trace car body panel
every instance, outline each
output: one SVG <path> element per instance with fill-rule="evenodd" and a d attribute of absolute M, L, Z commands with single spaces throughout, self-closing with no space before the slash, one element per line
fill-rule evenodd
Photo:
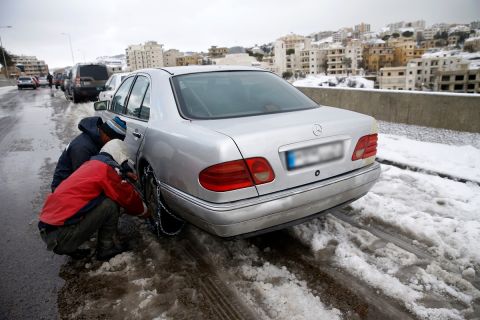
<path fill-rule="evenodd" d="M 345 110 L 327 107 L 320 107 L 307 110 L 227 119 L 205 120 L 193 120 L 182 118 L 171 84 L 171 76 L 181 74 L 235 70 L 250 70 L 258 72 L 267 72 L 256 68 L 242 67 L 195 66 L 140 70 L 132 73 L 132 76 L 145 75 L 150 79 L 150 116 L 148 121 L 142 121 L 111 110 L 104 111 L 103 115 L 106 120 L 118 115 L 127 122 L 127 136 L 125 140 L 128 146 L 130 159 L 140 174 L 147 163 L 154 171 L 166 203 L 175 213 L 209 232 L 222 236 L 232 236 L 261 230 L 307 217 L 362 196 L 371 188 L 380 173 L 380 166 L 374 162 L 374 156 L 364 160 L 351 161 L 352 150 L 361 136 L 378 132 L 375 120 L 368 116 Z M 259 156 L 267 158 L 276 174 L 276 179 L 270 183 L 224 192 L 215 192 L 206 189 L 199 184 L 199 173 L 209 166 L 224 162 Z M 293 149 L 332 142 L 341 140 L 345 150 L 342 158 L 334 162 L 288 171 L 286 167 L 284 153 Z M 321 125 L 321 135 L 314 135 L 314 125 Z M 141 138 L 134 139 L 135 130 L 142 134 Z M 319 169 L 320 175 L 314 175 Z"/>
<path fill-rule="evenodd" d="M 229 237 L 266 230 L 282 224 L 293 223 L 298 220 L 305 221 L 305 218 L 315 216 L 319 213 L 340 205 L 344 205 L 365 195 L 377 180 L 380 174 L 380 165 L 376 162 L 370 165 L 345 174 L 312 184 L 250 199 L 224 204 L 210 203 L 181 192 L 166 184 L 162 184 L 162 193 L 168 206 L 188 221 L 211 233 L 223 237 Z"/>

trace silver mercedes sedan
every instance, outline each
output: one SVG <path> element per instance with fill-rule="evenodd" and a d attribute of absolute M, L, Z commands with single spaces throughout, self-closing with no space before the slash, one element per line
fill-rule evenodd
<path fill-rule="evenodd" d="M 249 236 L 282 228 L 306 221 L 332 208 L 344 206 L 366 194 L 380 176 L 380 166 L 375 161 L 377 142 L 377 124 L 374 118 L 351 111 L 318 105 L 290 84 L 274 74 L 258 68 L 225 66 L 190 66 L 140 70 L 133 72 L 123 81 L 110 102 L 100 101 L 95 103 L 95 110 L 103 110 L 104 120 L 118 116 L 127 122 L 127 143 L 132 163 L 139 176 L 144 196 L 155 213 L 152 222 L 159 234 L 174 235 L 180 231 L 185 221 L 220 237 Z"/>

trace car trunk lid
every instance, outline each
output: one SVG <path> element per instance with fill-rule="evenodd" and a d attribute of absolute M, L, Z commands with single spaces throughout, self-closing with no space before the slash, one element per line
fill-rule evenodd
<path fill-rule="evenodd" d="M 363 160 L 351 161 L 352 153 L 359 138 L 377 131 L 376 122 L 372 117 L 346 110 L 328 107 L 320 107 L 307 110 L 249 117 L 212 120 L 205 120 L 193 121 L 197 124 L 228 136 L 235 142 L 244 159 L 255 157 L 262 157 L 268 160 L 275 174 L 275 180 L 269 183 L 257 185 L 259 195 L 275 192 L 327 179 L 359 168 L 373 162 L 373 158 Z"/>

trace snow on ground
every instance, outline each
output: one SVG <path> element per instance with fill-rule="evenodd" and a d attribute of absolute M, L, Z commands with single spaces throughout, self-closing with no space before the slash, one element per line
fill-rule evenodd
<path fill-rule="evenodd" d="M 334 246 L 334 263 L 390 297 L 403 302 L 406 308 L 422 319 L 471 319 L 478 311 L 480 292 L 472 284 L 480 275 L 480 186 L 473 183 L 462 183 L 423 173 L 413 172 L 382 164 L 382 174 L 378 181 L 367 195 L 352 204 L 354 218 L 365 224 L 378 225 L 412 240 L 413 244 L 426 249 L 435 257 L 434 261 L 426 262 L 406 251 L 375 237 L 367 231 L 356 228 L 330 215 L 322 225 L 320 219 L 293 228 L 292 233 L 317 253 Z M 480 176 L 480 151 L 478 146 L 469 145 L 469 140 L 459 143 L 459 137 L 479 136 L 477 134 L 453 133 L 430 128 L 428 137 L 432 142 L 423 142 L 392 134 L 379 134 L 379 157 L 477 180 Z M 379 131 L 401 133 L 403 128 L 412 137 L 423 137 L 421 127 L 381 123 Z M 448 144 L 441 144 L 445 139 Z"/>
<path fill-rule="evenodd" d="M 378 157 L 384 159 L 401 163 L 441 173 L 453 175 L 455 177 L 471 180 L 480 183 L 480 150 L 470 145 L 455 146 L 414 140 L 396 135 L 381 134 L 378 143 Z"/>
<path fill-rule="evenodd" d="M 374 82 L 359 76 L 352 76 L 314 75 L 309 75 L 304 79 L 293 81 L 293 85 L 299 87 L 337 87 L 360 88 L 374 88 Z"/>

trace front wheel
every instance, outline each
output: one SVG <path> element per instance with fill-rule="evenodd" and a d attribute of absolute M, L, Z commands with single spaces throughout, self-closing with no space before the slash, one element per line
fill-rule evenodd
<path fill-rule="evenodd" d="M 145 198 L 145 201 L 152 214 L 152 216 L 149 221 L 154 231 L 158 237 L 167 236 L 174 236 L 179 234 L 182 230 L 185 224 L 184 220 L 177 216 L 168 209 L 164 202 L 160 192 L 160 188 L 152 168 L 148 165 L 145 169 L 143 179 L 142 179 Z"/>

